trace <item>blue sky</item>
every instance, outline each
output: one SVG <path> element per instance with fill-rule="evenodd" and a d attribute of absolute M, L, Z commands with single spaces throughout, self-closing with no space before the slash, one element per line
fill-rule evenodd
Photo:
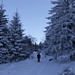
<path fill-rule="evenodd" d="M 45 27 L 48 25 L 45 23 L 49 21 L 44 18 L 48 16 L 49 16 L 48 11 L 49 10 L 51 9 L 52 5 L 51 4 L 51 0 L 3 0 L 4 7 L 6 10 L 6 15 L 8 15 L 8 18 L 11 19 L 12 19 L 12 17 L 16 11 L 17 9 L 20 15 L 20 17 L 22 24 L 23 29 L 25 29 L 25 32 L 23 32 L 27 35 L 30 35 L 36 38 L 37 39 L 37 43 L 39 43 L 41 40 L 42 42 L 45 36 L 44 32 L 42 31 L 45 31 Z"/>

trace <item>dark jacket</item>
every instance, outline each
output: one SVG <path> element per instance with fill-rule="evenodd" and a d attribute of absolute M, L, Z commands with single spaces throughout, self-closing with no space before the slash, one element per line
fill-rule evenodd
<path fill-rule="evenodd" d="M 41 57 L 40 53 L 39 55 L 38 53 L 37 58 L 40 59 Z"/>

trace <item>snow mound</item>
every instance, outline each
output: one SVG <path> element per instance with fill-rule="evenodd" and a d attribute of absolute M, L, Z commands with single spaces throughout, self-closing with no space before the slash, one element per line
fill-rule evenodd
<path fill-rule="evenodd" d="M 60 55 L 57 59 L 58 62 L 61 63 L 66 63 L 70 61 L 69 56 L 65 55 L 61 56 Z"/>

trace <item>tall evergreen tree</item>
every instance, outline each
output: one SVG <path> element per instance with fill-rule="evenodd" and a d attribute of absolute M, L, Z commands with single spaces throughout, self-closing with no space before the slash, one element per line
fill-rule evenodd
<path fill-rule="evenodd" d="M 11 39 L 10 39 L 13 46 L 13 50 L 11 51 L 12 59 L 13 60 L 18 61 L 24 58 L 25 58 L 26 54 L 25 55 L 25 50 L 23 48 L 23 44 L 24 46 L 23 41 L 23 31 L 25 30 L 22 29 L 22 25 L 20 21 L 20 18 L 18 13 L 17 11 L 13 17 L 13 20 L 11 20 L 10 29 L 11 35 Z"/>
<path fill-rule="evenodd" d="M 5 12 L 6 10 L 3 8 L 3 4 L 1 4 L 0 7 L 0 63 L 4 63 L 9 61 L 9 59 L 7 58 L 9 58 L 10 44 L 9 39 L 8 41 L 9 35 L 9 31 L 7 26 L 8 20 L 6 17 Z"/>
<path fill-rule="evenodd" d="M 74 51 L 75 51 L 75 0 L 59 0 L 55 1 L 52 1 L 52 2 L 55 6 L 51 9 L 53 10 L 49 10 L 49 14 L 51 15 L 52 13 L 52 16 L 46 18 L 50 21 L 47 23 L 50 25 L 46 27 L 46 40 L 45 41 L 47 44 L 48 45 L 47 50 L 49 54 L 52 53 L 55 55 L 69 54 L 70 53 Z"/>

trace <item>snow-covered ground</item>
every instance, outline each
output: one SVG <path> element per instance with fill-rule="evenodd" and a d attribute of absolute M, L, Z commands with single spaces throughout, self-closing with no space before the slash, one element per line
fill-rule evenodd
<path fill-rule="evenodd" d="M 24 61 L 12 63 L 5 64 L 1 64 L 0 67 L 0 75 L 58 75 L 62 72 L 65 67 L 70 67 L 74 70 L 72 71 L 75 71 L 75 62 L 65 63 L 64 64 L 58 63 L 54 61 L 49 61 L 49 57 L 43 57 L 42 56 L 41 61 L 42 62 L 38 63 L 36 58 L 30 59 L 28 59 Z"/>

